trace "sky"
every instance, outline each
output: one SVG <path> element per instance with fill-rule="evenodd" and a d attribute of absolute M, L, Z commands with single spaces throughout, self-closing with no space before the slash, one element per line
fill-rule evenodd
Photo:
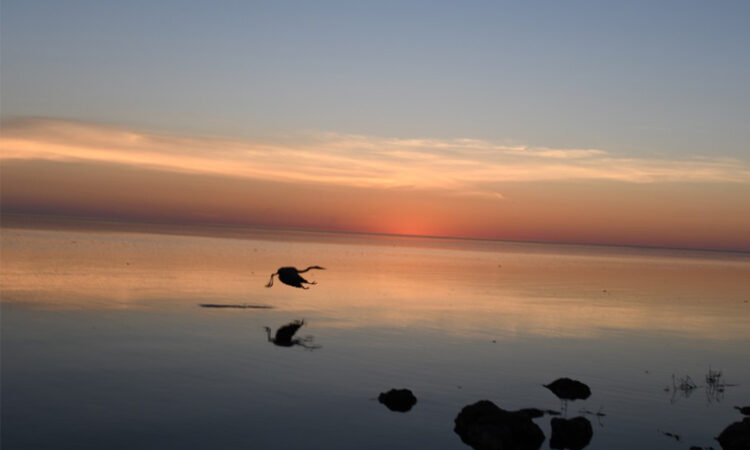
<path fill-rule="evenodd" d="M 3 213 L 47 214 L 175 223 L 205 223 L 501 239 L 720 249 L 750 251 L 750 55 L 750 4 L 746 2 L 514 2 L 377 2 L 27 1 L 3 0 L 0 4 L 0 176 Z"/>

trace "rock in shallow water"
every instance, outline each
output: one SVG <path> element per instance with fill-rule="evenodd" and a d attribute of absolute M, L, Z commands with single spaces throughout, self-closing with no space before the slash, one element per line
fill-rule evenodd
<path fill-rule="evenodd" d="M 560 378 L 547 385 L 543 385 L 555 395 L 562 400 L 571 400 L 586 399 L 592 394 L 589 386 L 577 380 L 573 380 L 569 378 Z"/>
<path fill-rule="evenodd" d="M 390 391 L 380 394 L 378 400 L 392 411 L 403 412 L 408 412 L 416 404 L 417 400 L 411 391 L 407 389 L 391 389 Z"/>
<path fill-rule="evenodd" d="M 734 422 L 722 431 L 720 435 L 716 438 L 721 445 L 723 450 L 746 450 L 750 449 L 750 417 L 746 417 L 742 422 Z"/>
<path fill-rule="evenodd" d="M 534 419 L 536 418 L 543 417 L 545 413 L 545 411 L 537 408 L 524 408 L 514 412 L 514 413 L 525 416 L 530 419 Z"/>
<path fill-rule="evenodd" d="M 558 411 L 548 409 L 544 410 L 537 408 L 524 408 L 514 412 L 514 413 L 528 417 L 530 419 L 534 419 L 542 417 L 546 414 L 553 416 L 562 414 Z"/>
<path fill-rule="evenodd" d="M 465 406 L 456 417 L 454 430 L 460 437 L 462 441 L 476 450 L 538 450 L 546 438 L 539 426 L 534 423 L 527 414 L 503 410 L 490 401 L 483 400 L 474 404 Z"/>
<path fill-rule="evenodd" d="M 580 416 L 572 419 L 552 418 L 551 423 L 552 435 L 550 439 L 550 448 L 555 449 L 561 449 L 580 450 L 586 447 L 591 441 L 593 434 L 593 429 L 589 420 Z"/>

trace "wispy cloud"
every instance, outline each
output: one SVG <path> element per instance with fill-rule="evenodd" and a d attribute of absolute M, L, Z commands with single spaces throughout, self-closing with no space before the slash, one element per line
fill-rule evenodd
<path fill-rule="evenodd" d="M 488 187 L 507 182 L 582 180 L 608 180 L 631 183 L 693 182 L 719 182 L 750 183 L 750 167 L 740 160 L 705 157 L 677 160 L 620 157 L 599 149 L 553 148 L 503 145 L 477 139 L 400 139 L 332 133 L 305 133 L 297 136 L 293 144 L 210 138 L 166 136 L 92 124 L 46 119 L 23 119 L 3 123 L 0 144 L 3 159 L 34 159 L 98 161 L 184 172 L 287 181 L 315 182 L 368 187 L 434 189 L 447 190 L 459 195 L 484 196 L 501 199 L 503 195 Z"/>

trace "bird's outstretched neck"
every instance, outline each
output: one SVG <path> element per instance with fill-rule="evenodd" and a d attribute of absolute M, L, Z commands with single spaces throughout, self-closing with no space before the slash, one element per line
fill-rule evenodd
<path fill-rule="evenodd" d="M 316 266 L 310 266 L 303 270 L 298 271 L 298 273 L 303 273 L 308 271 L 312 269 L 323 270 L 325 270 L 325 268 L 320 266 L 314 265 Z"/>
<path fill-rule="evenodd" d="M 264 286 L 268 288 L 269 288 L 273 286 L 273 278 L 279 273 L 277 272 L 273 274 L 272 274 L 270 278 L 268 283 Z"/>

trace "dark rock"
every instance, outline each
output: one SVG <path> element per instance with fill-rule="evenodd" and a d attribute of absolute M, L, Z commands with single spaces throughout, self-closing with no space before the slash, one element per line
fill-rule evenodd
<path fill-rule="evenodd" d="M 555 395 L 562 400 L 570 400 L 587 399 L 591 394 L 590 388 L 585 384 L 579 381 L 568 378 L 560 378 L 547 385 L 543 385 Z"/>
<path fill-rule="evenodd" d="M 392 411 L 403 412 L 409 411 L 417 402 L 416 398 L 410 390 L 406 389 L 391 389 L 390 391 L 380 394 L 378 400 Z"/>
<path fill-rule="evenodd" d="M 561 449 L 580 450 L 586 447 L 591 441 L 593 434 L 593 429 L 589 420 L 580 416 L 572 419 L 552 418 L 551 423 L 552 435 L 550 439 L 550 448 L 555 449 Z"/>
<path fill-rule="evenodd" d="M 465 406 L 455 419 L 454 431 L 458 434 L 462 441 L 476 450 L 538 450 L 545 439 L 543 432 L 531 419 L 526 413 L 505 411 L 486 399 L 473 404 Z"/>
<path fill-rule="evenodd" d="M 546 414 L 553 416 L 562 414 L 558 411 L 552 410 L 546 409 L 548 410 L 544 410 L 537 408 L 524 408 L 513 412 L 515 413 L 529 418 L 530 419 L 534 419 L 542 417 Z"/>
<path fill-rule="evenodd" d="M 529 418 L 529 419 L 533 419 L 541 417 L 543 417 L 545 413 L 545 411 L 537 408 L 525 408 L 514 412 L 517 414 L 522 415 Z"/>
<path fill-rule="evenodd" d="M 739 410 L 741 414 L 746 415 L 750 415 L 750 406 L 738 407 L 740 406 L 735 406 L 735 409 Z"/>
<path fill-rule="evenodd" d="M 720 435 L 716 438 L 719 442 L 723 450 L 746 450 L 750 449 L 750 417 L 745 417 L 742 422 L 737 422 L 733 423 L 723 430 Z"/>

